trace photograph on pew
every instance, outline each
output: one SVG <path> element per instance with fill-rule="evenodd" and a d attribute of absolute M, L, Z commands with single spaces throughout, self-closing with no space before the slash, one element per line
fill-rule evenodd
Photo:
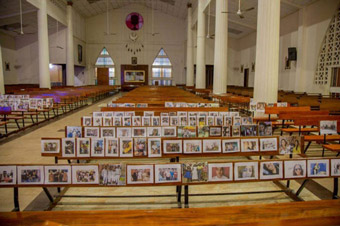
<path fill-rule="evenodd" d="M 279 153 L 284 155 L 287 154 L 301 154 L 301 137 L 299 136 L 280 136 L 279 141 Z"/>
<path fill-rule="evenodd" d="M 126 167 L 124 163 L 120 163 L 122 164 L 100 164 L 99 167 L 99 183 L 100 185 L 111 186 L 119 186 L 126 185 Z"/>

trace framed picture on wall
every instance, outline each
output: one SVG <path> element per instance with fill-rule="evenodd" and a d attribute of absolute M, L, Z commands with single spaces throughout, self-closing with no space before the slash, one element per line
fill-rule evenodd
<path fill-rule="evenodd" d="M 143 70 L 125 70 L 124 73 L 124 81 L 127 82 L 145 82 L 145 71 Z"/>

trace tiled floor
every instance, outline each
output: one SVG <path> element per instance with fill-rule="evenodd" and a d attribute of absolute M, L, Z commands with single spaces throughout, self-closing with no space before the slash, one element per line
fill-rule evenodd
<path fill-rule="evenodd" d="M 54 163 L 54 159 L 47 157 L 41 157 L 40 150 L 40 141 L 41 137 L 64 137 L 64 129 L 66 125 L 70 125 L 79 126 L 81 116 L 88 115 L 94 111 L 98 111 L 100 106 L 112 100 L 111 97 L 47 125 L 0 146 L 0 164 L 19 164 L 30 163 L 45 164 Z M 53 210 L 84 210 L 93 209 L 97 210 L 104 209 L 139 209 L 162 208 L 178 208 L 176 197 L 156 198 L 63 198 Z M 288 202 L 293 201 L 284 193 L 269 193 L 265 194 L 230 195 L 218 196 L 198 196 L 190 197 L 190 207 L 228 206 L 263 203 L 269 203 Z M 176 195 L 175 186 L 166 186 L 164 187 L 121 187 L 93 188 L 69 188 L 65 194 L 68 195 L 94 195 L 98 196 L 123 195 L 138 195 L 169 194 Z M 214 193 L 223 192 L 227 193 L 256 191 L 279 190 L 279 187 L 272 182 L 257 182 L 255 183 L 241 183 L 227 184 L 205 185 L 190 185 L 189 190 L 190 194 L 199 193 Z M 42 188 L 19 188 L 19 197 L 21 210 L 23 210 L 42 192 Z M 13 189 L 7 188 L 0 188 L 0 211 L 10 211 L 14 208 L 13 201 Z M 299 197 L 305 200 L 318 200 L 319 198 L 314 194 L 306 189 L 304 189 Z M 319 179 L 314 181 L 316 181 L 332 192 L 333 186 L 333 179 Z M 320 147 L 316 145 L 311 145 L 308 155 L 315 156 L 321 156 Z M 292 180 L 290 188 L 296 191 L 300 184 Z M 157 162 L 168 162 L 168 159 L 157 159 Z M 136 160 L 139 162 L 150 162 L 149 158 L 144 160 Z M 325 155 L 334 156 L 331 152 Z M 204 161 L 214 160 L 210 158 Z M 118 162 L 116 161 L 104 161 L 107 162 Z M 200 159 L 192 158 L 196 161 Z M 67 163 L 62 161 L 59 163 Z"/>

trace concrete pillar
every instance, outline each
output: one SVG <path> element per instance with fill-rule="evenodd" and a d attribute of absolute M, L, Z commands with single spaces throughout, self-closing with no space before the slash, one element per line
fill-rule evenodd
<path fill-rule="evenodd" d="M 192 23 L 192 6 L 189 2 L 188 7 L 188 16 L 187 35 L 187 49 L 186 68 L 187 68 L 186 75 L 186 86 L 194 86 L 194 74 L 193 55 L 193 32 L 191 27 Z"/>
<path fill-rule="evenodd" d="M 74 55 L 73 36 L 73 16 L 72 1 L 68 1 L 67 4 L 67 41 L 66 45 L 67 53 L 66 72 L 66 82 L 67 86 L 74 86 Z"/>
<path fill-rule="evenodd" d="M 1 43 L 0 45 L 0 94 L 5 94 L 4 76 L 3 69 L 2 53 Z"/>
<path fill-rule="evenodd" d="M 215 94 L 226 93 L 227 79 L 227 70 L 228 70 L 227 66 L 228 44 L 228 14 L 222 12 L 228 11 L 228 5 L 227 1 L 223 0 L 216 0 L 216 8 L 215 35 L 214 68 L 213 92 Z"/>
<path fill-rule="evenodd" d="M 258 0 L 258 11 L 257 28 L 256 51 L 256 64 L 254 88 L 254 100 L 258 102 L 275 103 L 277 102 L 278 90 L 278 81 L 279 59 L 279 39 L 280 17 L 280 0 Z"/>
<path fill-rule="evenodd" d="M 299 22 L 298 33 L 297 52 L 297 56 L 295 80 L 295 84 L 294 91 L 297 92 L 305 92 L 306 90 L 307 74 L 305 70 L 306 70 L 306 56 L 307 48 L 306 46 L 307 42 L 306 33 L 306 9 L 305 7 L 299 10 Z"/>
<path fill-rule="evenodd" d="M 197 47 L 196 68 L 196 88 L 201 89 L 205 89 L 206 87 L 206 75 L 205 54 L 205 22 L 204 5 L 204 1 L 202 0 L 198 0 L 198 13 L 197 18 L 198 16 L 197 27 Z"/>
<path fill-rule="evenodd" d="M 45 0 L 40 0 L 40 7 L 37 14 L 38 18 L 38 38 L 39 60 L 39 87 L 42 88 L 51 88 L 50 78 L 49 67 L 49 49 L 48 32 L 47 13 L 46 4 L 47 4 Z"/>

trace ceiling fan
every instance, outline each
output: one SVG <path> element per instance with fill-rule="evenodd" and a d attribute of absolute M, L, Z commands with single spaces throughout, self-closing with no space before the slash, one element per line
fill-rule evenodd
<path fill-rule="evenodd" d="M 24 27 L 28 26 L 27 25 L 23 25 L 23 20 L 22 5 L 22 0 L 19 1 L 20 13 L 20 31 L 12 30 L 12 32 L 14 32 L 18 34 L 18 35 L 31 34 L 35 34 L 34 32 L 32 33 L 24 33 L 23 28 Z"/>
<path fill-rule="evenodd" d="M 244 13 L 252 10 L 256 8 L 254 7 L 252 7 L 247 9 L 241 10 L 241 0 L 239 0 L 238 5 L 238 10 L 235 14 L 235 12 L 221 12 L 223 13 L 227 13 L 234 14 L 238 15 L 242 20 L 244 17 L 243 13 L 244 15 Z"/>
<path fill-rule="evenodd" d="M 58 20 L 56 20 L 57 24 L 56 25 L 56 30 L 57 28 L 56 33 L 56 46 L 51 48 L 65 49 L 63 47 L 59 45 L 59 25 Z"/>

